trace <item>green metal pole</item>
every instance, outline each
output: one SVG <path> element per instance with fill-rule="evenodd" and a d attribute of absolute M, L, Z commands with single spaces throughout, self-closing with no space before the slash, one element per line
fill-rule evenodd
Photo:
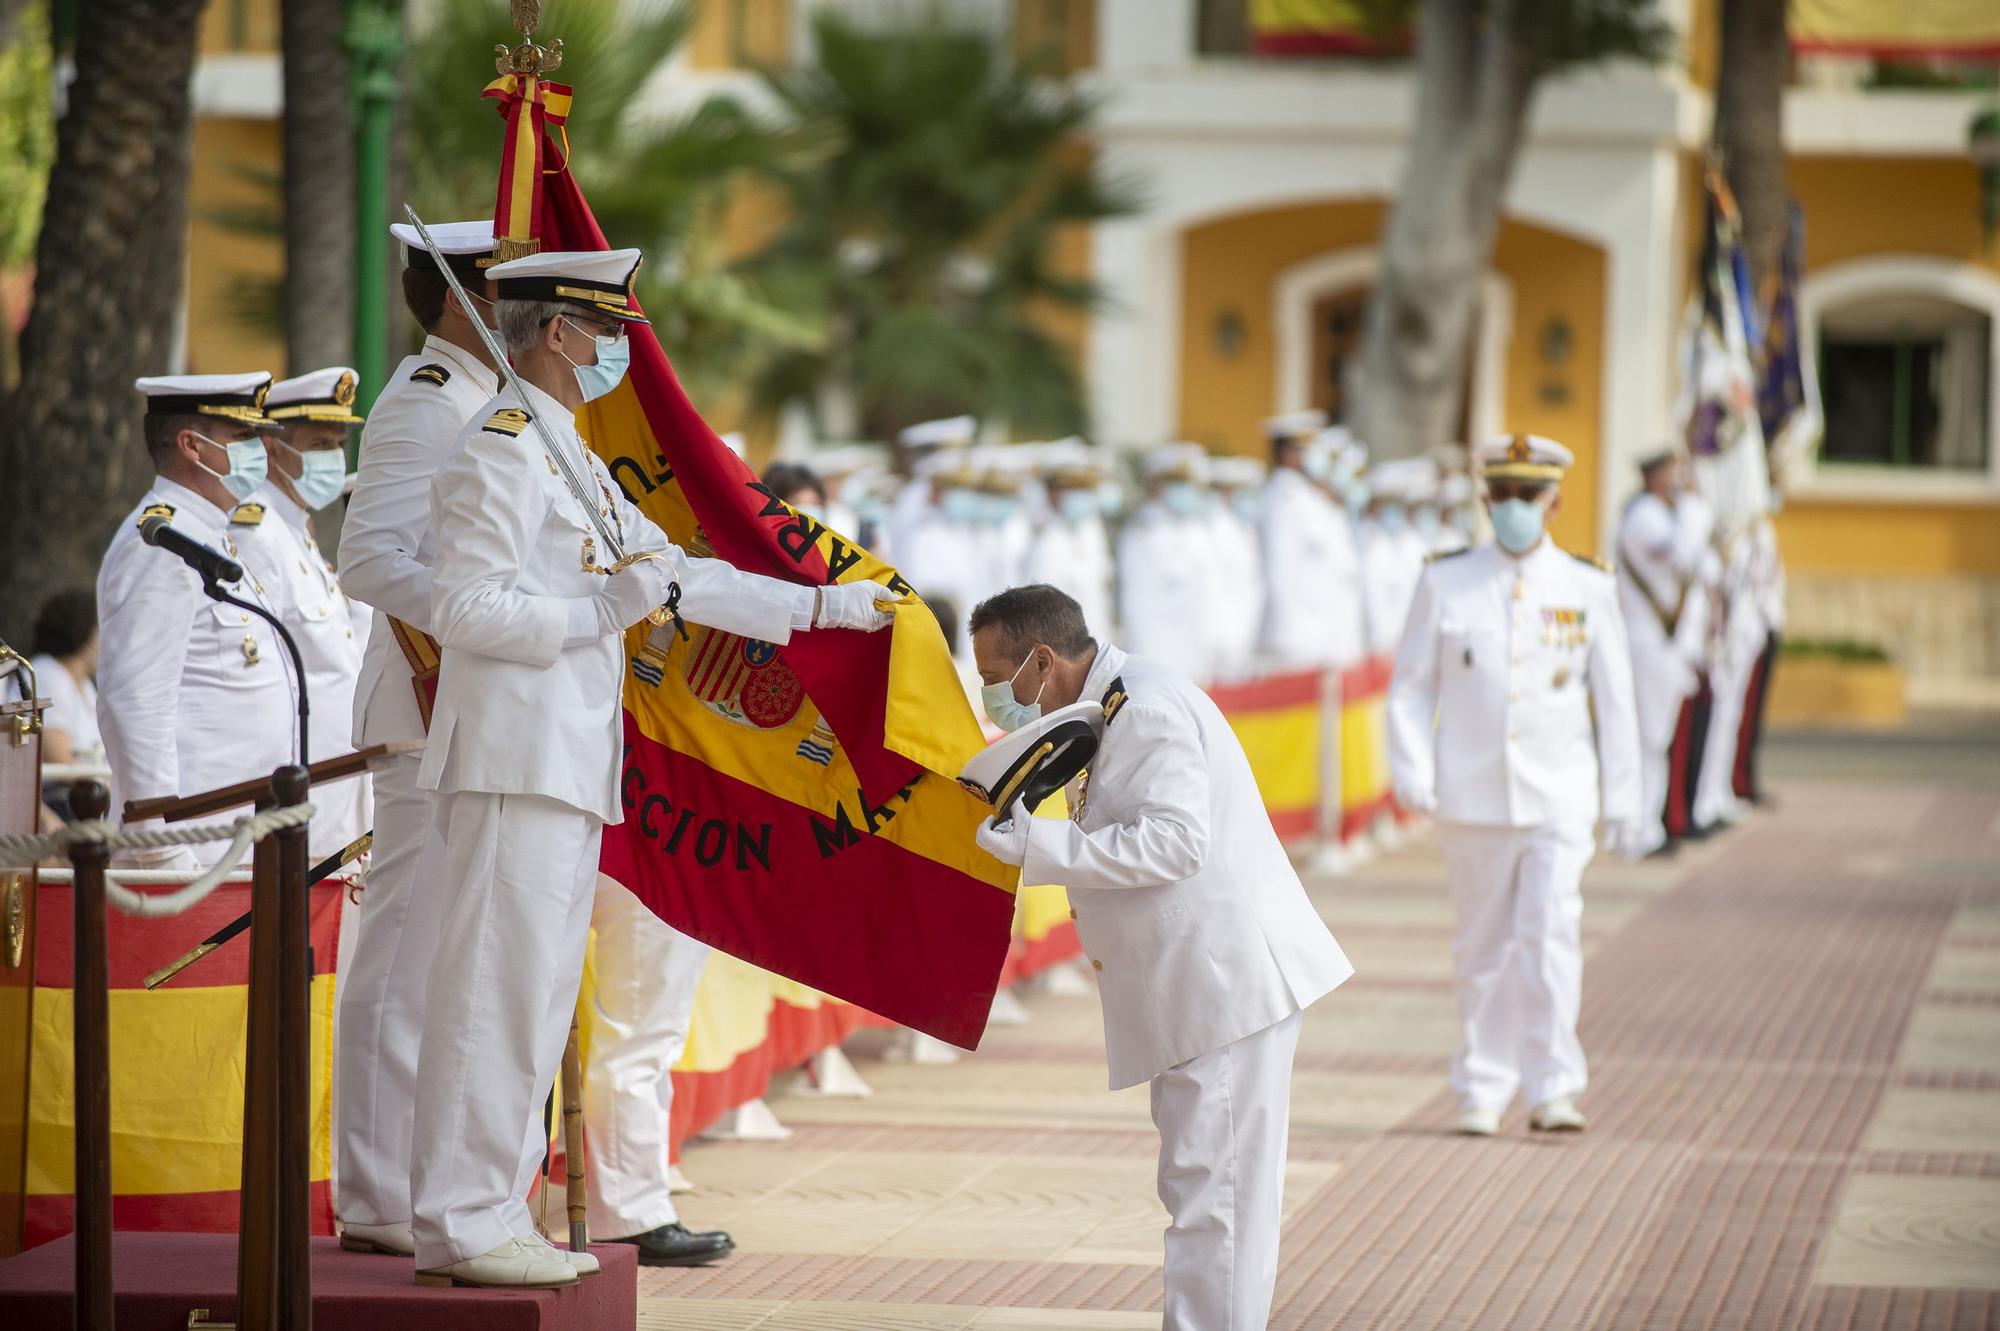
<path fill-rule="evenodd" d="M 389 221 L 388 177 L 397 85 L 396 74 L 403 50 L 401 0 L 351 0 L 345 36 L 350 63 L 350 85 L 356 130 L 354 363 L 360 382 L 357 410 L 365 415 L 382 388 L 388 365 L 389 317 L 387 297 L 390 256 L 387 229 Z M 350 440 L 350 461 L 359 441 Z"/>

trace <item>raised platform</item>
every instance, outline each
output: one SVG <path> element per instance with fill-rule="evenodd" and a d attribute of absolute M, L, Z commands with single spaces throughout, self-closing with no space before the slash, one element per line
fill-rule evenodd
<path fill-rule="evenodd" d="M 593 1247 L 603 1272 L 568 1289 L 552 1291 L 503 1291 L 418 1287 L 410 1260 L 345 1252 L 328 1236 L 312 1239 L 313 1319 L 315 1331 L 383 1331 L 387 1328 L 421 1326 L 427 1331 L 600 1331 L 637 1325 L 636 1248 L 620 1244 Z M 234 1235 L 121 1232 L 114 1236 L 116 1323 L 121 1331 L 186 1331 L 192 1309 L 208 1308 L 207 1321 L 228 1322 L 234 1318 L 237 1241 Z M 0 1263 L 0 1326 L 13 1331 L 67 1331 L 72 1324 L 73 1238 L 68 1235 Z"/>

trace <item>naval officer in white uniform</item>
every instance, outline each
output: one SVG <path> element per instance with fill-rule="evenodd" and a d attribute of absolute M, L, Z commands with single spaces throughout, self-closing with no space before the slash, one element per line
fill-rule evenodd
<path fill-rule="evenodd" d="M 1577 1131 L 1586 1123 L 1575 1101 L 1586 1085 L 1586 1065 L 1576 1031 L 1581 984 L 1580 875 L 1595 851 L 1594 828 L 1601 819 L 1609 849 L 1630 855 L 1641 851 L 1639 744 L 1626 635 L 1613 576 L 1597 562 L 1560 550 L 1543 530 L 1572 455 L 1554 441 L 1519 434 L 1476 449 L 1497 542 L 1432 561 L 1419 583 L 1396 658 L 1388 704 L 1395 797 L 1407 810 L 1434 814 L 1454 898 L 1457 927 L 1454 954 L 1463 1041 L 1451 1073 L 1465 1134 L 1492 1135 L 1517 1091 L 1525 1091 L 1536 1131 Z"/>
<path fill-rule="evenodd" d="M 129 800 L 193 794 L 263 776 L 295 758 L 296 698 L 289 657 L 272 628 L 246 610 L 206 598 L 201 577 L 172 552 L 143 543 L 140 522 L 156 515 L 197 541 L 242 563 L 228 518 L 233 509 L 263 486 L 268 462 L 262 435 L 276 428 L 262 413 L 270 375 L 259 373 L 144 378 L 134 385 L 147 397 L 142 433 L 158 480 L 120 524 L 102 561 L 96 590 L 100 627 L 97 715 L 109 766 L 114 819 Z M 120 866 L 195 870 L 213 861 L 225 843 L 119 852 Z M 278 605 L 249 568 L 228 590 L 275 613 Z"/>
<path fill-rule="evenodd" d="M 541 1287 L 567 1284 L 597 1268 L 590 1255 L 559 1253 L 538 1236 L 523 1198 L 541 1156 L 539 1113 L 562 1053 L 583 963 L 603 824 L 622 818 L 617 790 L 625 629 L 674 606 L 684 618 L 779 645 L 809 626 L 874 630 L 890 623 L 873 582 L 809 588 L 739 571 L 716 559 L 689 559 L 615 487 L 608 471 L 575 433 L 574 411 L 617 387 L 629 357 L 627 326 L 643 322 L 629 293 L 639 251 L 538 254 L 491 267 L 501 336 L 528 398 L 505 388 L 470 419 L 431 484 L 436 556 L 432 582 L 432 626 L 444 659 L 418 786 L 433 792 L 443 847 L 443 918 L 425 1004 L 412 1149 L 413 1234 L 420 1283 Z M 653 555 L 607 577 L 594 566 L 613 558 L 599 523 L 631 554 Z M 587 490 L 580 498 L 563 477 L 557 457 Z"/>
<path fill-rule="evenodd" d="M 492 225 L 484 220 L 433 225 L 431 235 L 478 308 L 464 310 L 414 229 L 402 223 L 390 228 L 406 254 L 402 285 L 406 307 L 426 336 L 422 346 L 393 370 L 362 431 L 356 483 L 345 515 L 340 550 L 342 583 L 352 597 L 374 609 L 351 714 L 353 746 L 425 739 L 435 686 L 438 647 L 431 635 L 433 537 L 429 482 L 469 418 L 493 396 L 498 381 L 470 317 L 491 318 L 485 271 L 495 261 Z M 411 1255 L 410 1147 L 417 1061 L 426 986 L 436 948 L 442 870 L 428 793 L 416 786 L 419 753 L 380 758 L 372 767 L 375 833 L 368 877 L 336 1026 L 333 1131 L 338 1172 L 336 1203 L 345 1248 Z"/>
<path fill-rule="evenodd" d="M 1098 976 L 1112 1090 L 1151 1080 L 1152 1115 L 1161 1137 L 1157 1187 L 1173 1220 L 1165 1236 L 1164 1331 L 1257 1331 L 1267 1324 L 1277 1266 L 1292 1064 L 1303 1010 L 1352 975 L 1352 967 L 1316 913 L 1272 828 L 1242 746 L 1215 704 L 1183 674 L 1093 639 L 1074 601 L 1053 587 L 1015 587 L 976 608 L 970 623 L 989 719 L 1009 730 L 1084 699 L 1103 702 L 1103 737 L 1080 787 L 1071 789 L 1071 820 L 1014 817 L 980 825 L 978 843 L 1003 862 L 1022 866 L 1024 880 L 1068 887 L 1079 934 Z"/>
<path fill-rule="evenodd" d="M 267 439 L 269 482 L 231 515 L 231 528 L 247 564 L 279 606 L 279 615 L 296 640 L 305 669 L 310 705 L 309 741 L 314 761 L 338 757 L 352 750 L 352 712 L 362 655 L 348 601 L 337 576 L 320 551 L 309 521 L 313 513 L 338 500 L 346 479 L 346 444 L 349 427 L 363 420 L 353 410 L 359 382 L 353 369 L 336 365 L 273 384 L 265 401 L 265 414 L 281 428 Z M 313 863 L 339 852 L 370 830 L 373 799 L 367 774 L 313 787 L 310 856 Z"/>

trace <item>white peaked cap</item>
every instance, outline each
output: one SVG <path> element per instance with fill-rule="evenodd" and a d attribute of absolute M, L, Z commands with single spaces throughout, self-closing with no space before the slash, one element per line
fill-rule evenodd
<path fill-rule="evenodd" d="M 248 424 L 270 426 L 263 409 L 271 376 L 267 371 L 232 374 L 162 376 L 143 377 L 135 380 L 134 387 L 146 397 L 148 415 L 205 415 L 240 421 Z"/>
<path fill-rule="evenodd" d="M 1473 457 L 1484 478 L 1517 479 L 1558 482 L 1575 460 L 1570 450 L 1555 441 L 1539 435 L 1516 434 L 1489 439 L 1474 446 Z"/>
<path fill-rule="evenodd" d="M 1370 472 L 1373 493 L 1376 497 L 1412 503 L 1424 502 L 1435 497 L 1439 482 L 1438 469 L 1433 461 L 1423 457 L 1393 459 L 1376 464 Z"/>
<path fill-rule="evenodd" d="M 972 441 L 976 431 L 976 420 L 970 414 L 912 424 L 897 435 L 899 442 L 909 447 L 969 445 Z"/>
<path fill-rule="evenodd" d="M 1469 476 L 1460 472 L 1454 472 L 1444 477 L 1441 483 L 1439 498 L 1443 505 L 1449 507 L 1461 505 L 1470 502 L 1473 496 L 1472 484 Z"/>
<path fill-rule="evenodd" d="M 491 267 L 496 243 L 491 219 L 426 224 L 432 239 L 455 269 L 477 271 Z M 415 226 L 404 221 L 390 225 L 391 236 L 405 246 L 405 266 L 435 269 L 435 263 Z"/>
<path fill-rule="evenodd" d="M 264 403 L 265 414 L 274 420 L 288 422 L 296 420 L 348 424 L 359 423 L 364 419 L 352 411 L 359 384 L 357 373 L 350 367 L 334 366 L 280 381 L 271 386 Z"/>
<path fill-rule="evenodd" d="M 957 482 L 970 483 L 976 478 L 968 458 L 956 449 L 950 449 L 931 454 L 920 459 L 914 465 L 913 474 L 916 479 L 931 480 L 950 479 Z"/>
<path fill-rule="evenodd" d="M 1266 477 L 1268 468 L 1262 460 L 1252 457 L 1237 455 L 1223 455 L 1210 458 L 1211 481 L 1217 486 L 1232 487 L 1254 487 L 1260 485 Z"/>
<path fill-rule="evenodd" d="M 1329 419 L 1326 410 L 1311 408 L 1272 416 L 1265 419 L 1263 426 L 1266 436 L 1273 439 L 1286 438 L 1298 438 L 1314 434 L 1327 428 Z"/>
<path fill-rule="evenodd" d="M 554 251 L 537 253 L 494 265 L 485 274 L 496 285 L 499 299 L 565 302 L 621 321 L 647 323 L 631 300 L 631 282 L 643 256 L 636 247 L 603 251 Z"/>
<path fill-rule="evenodd" d="M 1172 476 L 1205 483 L 1209 473 L 1209 456 L 1201 445 L 1184 441 L 1161 445 L 1147 452 L 1143 464 L 1143 473 L 1148 480 Z"/>
<path fill-rule="evenodd" d="M 969 760 L 959 775 L 959 784 L 1003 813 L 1020 797 L 1030 812 L 1049 794 L 1064 785 L 1083 769 L 1095 752 L 1105 724 L 1105 706 L 1099 699 L 1075 703 L 1035 719 L 1000 739 Z"/>

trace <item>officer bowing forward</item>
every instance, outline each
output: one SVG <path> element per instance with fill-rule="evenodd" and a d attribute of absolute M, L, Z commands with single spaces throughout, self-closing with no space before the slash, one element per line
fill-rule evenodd
<path fill-rule="evenodd" d="M 1601 564 L 1560 550 L 1544 532 L 1572 454 L 1551 440 L 1517 434 L 1476 449 L 1497 543 L 1433 559 L 1419 583 L 1398 650 L 1388 705 L 1395 796 L 1408 809 L 1434 813 L 1456 912 L 1455 962 L 1463 1040 L 1451 1074 L 1465 1134 L 1492 1135 L 1517 1091 L 1525 1091 L 1536 1131 L 1577 1131 L 1586 1124 L 1574 1101 L 1586 1085 L 1586 1065 L 1576 1032 L 1581 988 L 1580 875 L 1595 851 L 1594 828 L 1601 816 L 1609 848 L 1630 855 L 1642 850 L 1638 731 L 1626 634 L 1613 577 Z"/>
<path fill-rule="evenodd" d="M 995 745 L 1040 744 L 1043 714 L 1101 704 L 1101 734 L 1086 776 L 1070 790 L 1071 821 L 1028 817 L 1003 786 L 997 825 L 982 822 L 976 839 L 996 859 L 1023 867 L 1023 881 L 1067 886 L 1080 935 L 1098 975 L 1112 1090 L 1150 1080 L 1153 1117 L 1161 1137 L 1157 1189 L 1172 1218 L 1165 1239 L 1163 1331 L 1248 1331 L 1267 1325 L 1276 1275 L 1292 1069 L 1302 1010 L 1349 978 L 1353 968 L 1313 908 L 1273 829 L 1243 749 L 1218 707 L 1183 674 L 1093 639 L 1075 601 L 1052 586 L 1012 588 L 976 607 L 969 623 L 989 719 L 1018 735 Z"/>

